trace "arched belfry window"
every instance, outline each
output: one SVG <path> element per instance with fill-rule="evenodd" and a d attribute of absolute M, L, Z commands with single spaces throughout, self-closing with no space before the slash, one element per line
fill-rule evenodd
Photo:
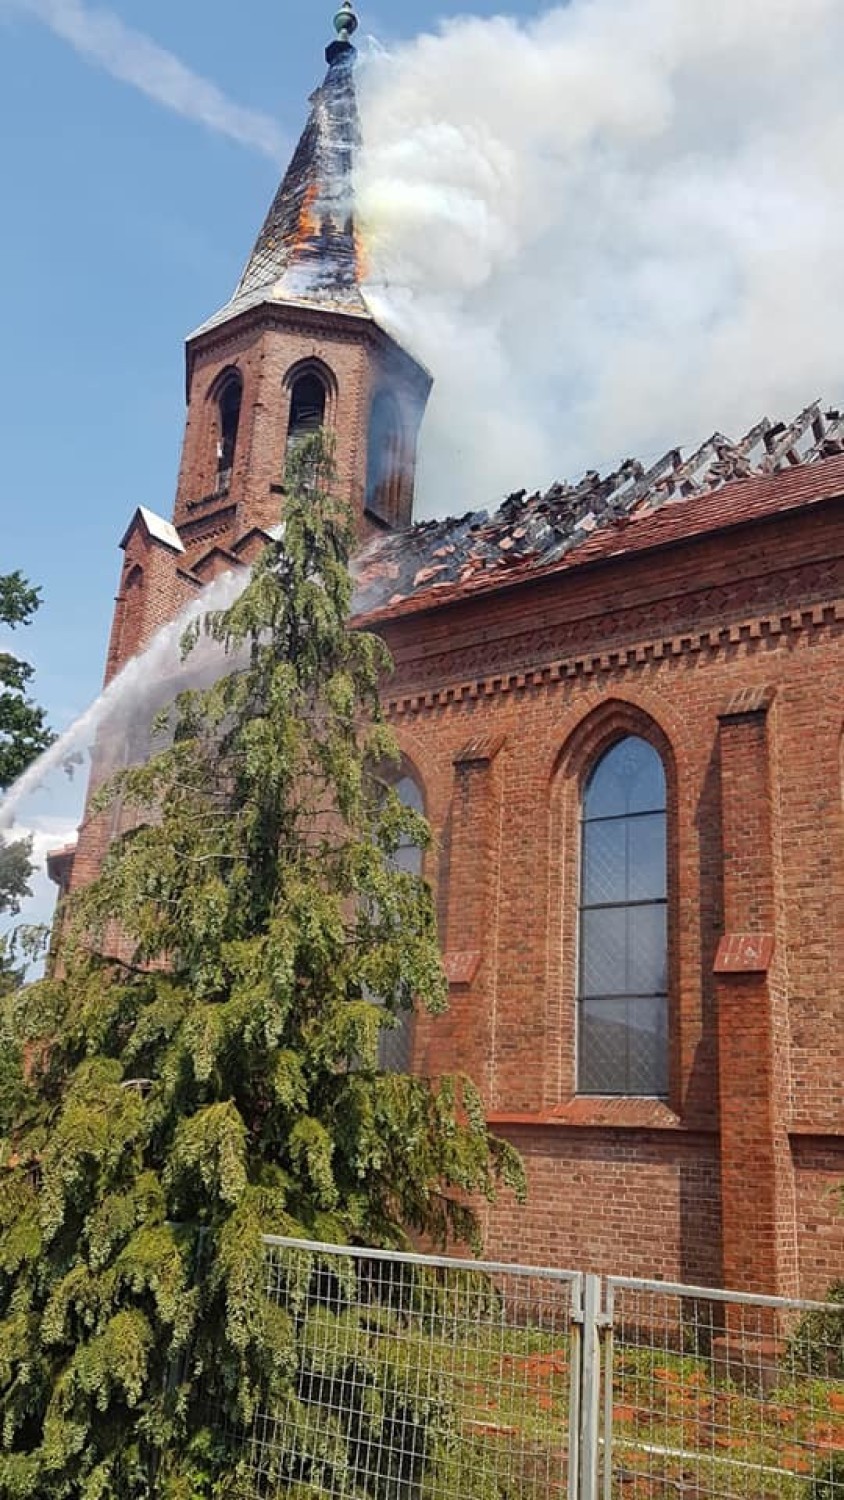
<path fill-rule="evenodd" d="M 216 478 L 216 494 L 227 494 L 230 487 L 238 434 L 243 391 L 241 375 L 233 370 L 224 378 L 217 395 L 218 423 Z"/>
<path fill-rule="evenodd" d="M 318 431 L 324 426 L 327 396 L 326 384 L 314 370 L 307 370 L 296 378 L 291 388 L 290 411 L 287 440 L 287 451 L 296 443 L 309 435 Z"/>
<path fill-rule="evenodd" d="M 629 734 L 604 753 L 590 775 L 583 797 L 578 1004 L 578 1091 L 586 1095 L 665 1096 L 668 1088 L 667 807 L 665 770 L 659 753 L 645 739 Z"/>
<path fill-rule="evenodd" d="M 395 524 L 400 518 L 403 471 L 403 449 L 401 424 L 397 403 L 388 391 L 376 393 L 371 409 L 368 436 L 366 510 L 388 524 Z"/>
<path fill-rule="evenodd" d="M 384 1072 L 408 1073 L 412 1058 L 412 1037 L 413 1017 L 410 1011 L 401 1012 L 398 1027 L 381 1031 L 379 1041 L 379 1066 Z M 393 855 L 391 862 L 394 868 L 419 877 L 422 872 L 422 850 L 406 836 Z M 419 787 L 410 776 L 404 775 L 393 787 L 402 804 L 420 813 L 424 811 L 423 797 Z"/>

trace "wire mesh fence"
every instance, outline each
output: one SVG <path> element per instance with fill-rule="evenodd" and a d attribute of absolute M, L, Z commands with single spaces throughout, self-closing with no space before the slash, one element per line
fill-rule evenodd
<path fill-rule="evenodd" d="M 704 1497 L 713 1500 L 844 1500 L 844 1304 L 814 1304 L 610 1278 L 607 1284 L 602 1465 L 604 1497 Z"/>
<path fill-rule="evenodd" d="M 247 1461 L 256 1496 L 372 1497 L 376 1500 L 490 1500 L 507 1495 L 515 1500 L 543 1500 L 568 1493 L 572 1343 L 580 1337 L 574 1321 L 580 1278 L 572 1273 L 323 1246 L 279 1240 L 267 1242 L 267 1294 L 272 1315 L 291 1321 L 295 1355 L 284 1377 L 264 1399 L 248 1438 Z"/>
<path fill-rule="evenodd" d="M 542 1500 L 675 1500 L 844 1500 L 844 1303 L 809 1303 L 572 1272 L 332 1246 L 269 1237 L 265 1242 L 268 1374 L 243 1451 L 252 1494 L 259 1500 Z"/>

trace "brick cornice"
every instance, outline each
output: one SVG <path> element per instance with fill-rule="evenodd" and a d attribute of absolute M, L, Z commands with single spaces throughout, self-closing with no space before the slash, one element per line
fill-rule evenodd
<path fill-rule="evenodd" d="M 212 328 L 189 337 L 186 342 L 189 357 L 195 358 L 237 341 L 246 330 L 262 333 L 270 329 L 297 335 L 360 339 L 381 331 L 375 323 L 364 314 L 339 310 L 312 308 L 296 304 L 262 302 L 240 311 L 233 311 L 230 317 Z"/>
<path fill-rule="evenodd" d="M 574 570 L 566 581 L 540 576 L 523 578 L 520 589 L 510 585 L 507 597 L 466 595 L 460 615 L 452 614 L 450 598 L 438 610 L 434 596 L 427 612 L 411 618 L 360 617 L 360 627 L 382 632 L 391 643 L 400 672 L 414 680 L 440 682 L 460 659 L 459 675 L 469 675 L 475 666 L 471 656 L 482 657 L 482 669 L 528 667 L 562 652 L 587 651 L 599 640 L 605 651 L 640 639 L 671 638 L 677 634 L 785 613 L 785 600 L 800 608 L 839 597 L 843 562 L 838 556 L 800 560 L 786 566 L 772 557 L 759 560 L 759 569 L 736 577 L 718 548 L 707 561 L 714 574 L 703 583 L 700 570 L 684 565 L 680 555 L 669 573 L 654 556 L 616 559 L 611 568 L 614 579 L 596 583 L 596 569 Z"/>
<path fill-rule="evenodd" d="M 688 657 L 703 653 L 712 654 L 732 648 L 753 650 L 760 642 L 844 624 L 844 598 L 732 622 L 639 641 L 603 651 L 573 652 L 521 670 L 487 672 L 461 678 L 458 674 L 464 653 L 455 650 L 450 672 L 448 658 L 441 655 L 425 663 L 425 673 L 413 673 L 409 687 L 397 689 L 391 682 L 384 696 L 386 710 L 394 717 L 428 708 L 547 686 L 568 678 L 589 676 L 626 669 L 634 669 L 669 658 Z M 433 676 L 432 661 L 436 662 L 437 674 L 450 680 L 428 688 L 413 678 Z M 541 655 L 541 640 L 537 638 L 534 660 Z M 472 654 L 482 659 L 483 649 Z"/>
<path fill-rule="evenodd" d="M 228 532 L 236 518 L 238 508 L 233 504 L 228 504 L 204 515 L 181 523 L 179 531 L 186 548 L 190 548 L 208 539 Z"/>
<path fill-rule="evenodd" d="M 431 384 L 431 375 L 407 349 L 372 318 L 364 314 L 326 308 L 311 308 L 300 305 L 262 303 L 238 313 L 214 328 L 189 338 L 186 343 L 187 379 L 189 387 L 194 368 L 208 356 L 218 358 L 227 351 L 242 346 L 244 333 L 252 333 L 260 337 L 270 331 L 297 338 L 326 340 L 332 343 L 361 344 L 381 352 L 390 351 L 391 356 L 406 363 L 405 377 L 414 372 L 420 385 L 427 391 Z"/>

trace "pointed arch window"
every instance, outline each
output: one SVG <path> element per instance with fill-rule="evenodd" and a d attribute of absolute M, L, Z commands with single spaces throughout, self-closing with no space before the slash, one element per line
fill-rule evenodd
<path fill-rule="evenodd" d="M 406 1073 L 410 1071 L 412 1056 L 413 1016 L 410 1011 L 403 1011 L 398 1018 L 399 1023 L 396 1028 L 382 1030 L 379 1039 L 379 1067 L 386 1072 Z M 423 851 L 405 836 L 392 857 L 391 862 L 394 868 L 416 876 L 422 875 Z M 402 804 L 420 813 L 425 812 L 421 789 L 410 776 L 406 775 L 394 784 L 394 789 Z"/>
<path fill-rule="evenodd" d="M 667 800 L 665 771 L 661 757 L 651 744 L 636 735 L 627 735 L 603 754 L 587 781 L 582 804 L 578 1010 L 578 1091 L 583 1094 L 664 1097 L 668 1091 Z"/>
<path fill-rule="evenodd" d="M 327 395 L 326 385 L 315 371 L 307 370 L 294 381 L 291 389 L 290 412 L 287 440 L 287 448 L 288 452 L 298 441 L 320 430 L 325 422 Z"/>
<path fill-rule="evenodd" d="M 402 494 L 403 462 L 402 431 L 398 406 L 393 396 L 387 390 L 376 393 L 371 409 L 368 435 L 366 511 L 390 525 L 396 524 L 400 518 Z"/>
<path fill-rule="evenodd" d="M 230 488 L 240 419 L 243 389 L 241 375 L 236 371 L 231 371 L 224 379 L 217 396 L 218 424 L 216 480 L 215 493 L 219 495 L 227 494 Z"/>
<path fill-rule="evenodd" d="M 128 568 L 121 591 L 122 599 L 120 603 L 121 617 L 119 641 L 120 660 L 124 663 L 137 654 L 143 623 L 144 570 L 138 563 Z"/>

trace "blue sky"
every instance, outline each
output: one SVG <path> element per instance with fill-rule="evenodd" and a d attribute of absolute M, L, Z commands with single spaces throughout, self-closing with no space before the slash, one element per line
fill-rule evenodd
<path fill-rule="evenodd" d="M 69 723 L 98 691 L 119 565 L 117 543 L 137 503 L 170 515 L 183 422 L 183 342 L 185 334 L 227 299 L 276 185 L 280 168 L 304 121 L 307 96 L 323 72 L 322 51 L 331 34 L 331 3 L 282 4 L 253 0 L 241 8 L 182 0 L 120 0 L 93 24 L 92 8 L 78 0 L 0 0 L 0 130 L 4 142 L 3 233 L 0 239 L 0 320 L 3 336 L 0 388 L 4 457 L 0 486 L 3 570 L 18 567 L 44 588 L 44 606 L 34 627 L 18 639 L 38 668 L 37 691 L 59 729 Z M 145 37 L 221 92 L 222 126 L 247 136 L 246 144 L 177 112 L 77 50 L 93 28 L 113 67 L 140 75 L 158 89 L 168 61 L 143 47 Z M 362 30 L 389 42 L 406 35 L 410 14 L 415 29 L 432 28 L 449 7 L 383 0 L 361 13 Z M 498 7 L 475 0 L 473 12 L 491 15 Z M 261 116 L 243 124 L 233 106 Z M 511 10 L 529 15 L 539 7 L 515 4 Z M 274 134 L 283 158 L 271 158 Z"/>

